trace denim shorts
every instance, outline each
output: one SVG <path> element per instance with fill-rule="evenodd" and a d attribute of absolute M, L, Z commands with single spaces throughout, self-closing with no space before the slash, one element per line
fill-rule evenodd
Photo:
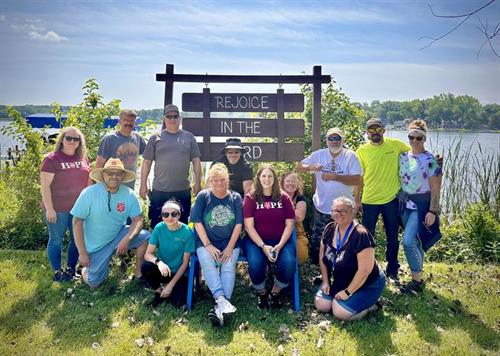
<path fill-rule="evenodd" d="M 109 264 L 112 257 L 115 253 L 117 246 L 126 234 L 128 233 L 130 226 L 123 226 L 122 228 L 116 237 L 106 245 L 99 250 L 91 253 L 89 255 L 90 264 L 88 268 L 88 280 L 90 285 L 95 288 L 104 282 L 109 272 Z M 134 249 L 142 245 L 145 241 L 149 240 L 150 234 L 147 230 L 141 230 L 129 244 L 129 250 Z"/>
<path fill-rule="evenodd" d="M 337 300 L 338 304 L 351 313 L 356 314 L 370 307 L 376 303 L 380 298 L 385 287 L 385 276 L 383 272 L 381 272 L 379 278 L 369 285 L 365 286 L 358 290 L 354 293 L 346 300 Z M 334 297 L 329 295 L 324 294 L 320 288 L 315 296 L 331 301 L 332 301 Z"/>

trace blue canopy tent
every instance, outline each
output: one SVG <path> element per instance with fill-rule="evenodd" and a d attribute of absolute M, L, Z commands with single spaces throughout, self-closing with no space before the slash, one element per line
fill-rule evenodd
<path fill-rule="evenodd" d="M 63 121 L 67 119 L 67 116 L 61 116 L 61 121 L 57 121 L 53 114 L 43 113 L 36 113 L 38 114 L 33 114 L 26 117 L 27 120 L 33 128 L 53 128 L 58 129 L 62 127 Z M 115 127 L 118 123 L 118 117 L 113 117 L 111 118 L 106 118 L 104 122 L 104 128 L 110 128 Z M 138 125 L 144 122 L 144 121 L 141 117 L 137 117 L 136 124 Z M 138 130 L 137 125 L 133 130 Z"/>

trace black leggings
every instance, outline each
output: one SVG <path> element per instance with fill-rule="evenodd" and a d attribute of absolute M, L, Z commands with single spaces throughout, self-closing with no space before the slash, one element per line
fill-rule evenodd
<path fill-rule="evenodd" d="M 172 279 L 173 275 L 169 277 L 162 276 L 159 270 L 157 265 L 148 261 L 144 261 L 141 267 L 142 274 L 153 290 L 157 290 L 161 283 L 168 283 Z M 177 306 L 181 306 L 186 304 L 188 280 L 184 274 L 177 282 L 174 287 L 169 298 L 172 305 Z"/>

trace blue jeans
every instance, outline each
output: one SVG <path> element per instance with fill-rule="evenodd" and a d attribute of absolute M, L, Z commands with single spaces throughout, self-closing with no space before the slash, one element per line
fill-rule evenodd
<path fill-rule="evenodd" d="M 261 290 L 265 288 L 267 267 L 270 262 L 263 252 L 250 238 L 246 238 L 244 241 L 245 250 L 248 264 L 249 275 L 255 290 Z M 276 274 L 274 284 L 280 288 L 285 288 L 292 280 L 295 271 L 296 253 L 296 248 L 291 236 L 285 245 L 280 251 L 276 263 Z M 268 241 L 264 240 L 265 244 L 272 246 L 276 245 L 279 241 Z"/>
<path fill-rule="evenodd" d="M 415 273 L 421 272 L 423 267 L 424 257 L 424 253 L 421 242 L 417 235 L 419 226 L 418 215 L 417 210 L 413 210 L 405 208 L 402 218 L 405 228 L 403 235 L 403 246 L 406 257 L 411 271 Z"/>
<path fill-rule="evenodd" d="M 388 203 L 378 205 L 370 204 L 362 204 L 363 212 L 362 223 L 375 238 L 375 228 L 379 215 L 382 214 L 387 241 L 386 246 L 387 273 L 394 274 L 399 271 L 398 254 L 399 247 L 398 234 L 399 222 L 398 201 L 396 198 Z"/>
<path fill-rule="evenodd" d="M 324 228 L 328 223 L 332 221 L 332 217 L 328 214 L 324 214 L 320 212 L 314 207 L 314 222 L 313 233 L 311 237 L 310 250 L 311 254 L 310 255 L 313 263 L 318 265 L 320 245 L 321 240 Z"/>
<path fill-rule="evenodd" d="M 49 261 L 52 271 L 56 271 L 61 270 L 62 246 L 66 231 L 69 230 L 69 239 L 70 237 L 67 253 L 67 268 L 75 268 L 78 261 L 79 254 L 74 239 L 72 221 L 73 216 L 68 212 L 56 212 L 57 219 L 55 223 L 49 223 L 46 219 L 45 211 L 44 210 L 45 219 L 48 229 L 49 237 L 47 251 Z"/>
<path fill-rule="evenodd" d="M 207 284 L 215 300 L 220 296 L 223 296 L 230 301 L 235 283 L 236 265 L 238 260 L 240 249 L 238 248 L 233 249 L 232 257 L 231 260 L 224 263 L 218 268 L 215 261 L 206 248 L 204 246 L 197 248 L 196 252 Z"/>

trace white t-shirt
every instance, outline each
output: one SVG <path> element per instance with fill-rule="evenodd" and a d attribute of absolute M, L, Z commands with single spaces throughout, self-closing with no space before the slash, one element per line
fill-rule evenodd
<path fill-rule="evenodd" d="M 316 180 L 316 190 L 313 198 L 313 202 L 317 210 L 324 214 L 331 214 L 331 207 L 334 199 L 341 196 L 346 196 L 354 200 L 353 191 L 353 186 L 349 186 L 337 181 L 326 181 L 322 179 L 322 173 L 333 173 L 337 175 L 361 175 L 362 171 L 361 167 L 354 151 L 343 148 L 341 152 L 334 160 L 328 148 L 313 151 L 310 156 L 302 160 L 302 163 L 308 165 L 318 163 L 323 166 L 321 171 L 315 172 Z"/>

